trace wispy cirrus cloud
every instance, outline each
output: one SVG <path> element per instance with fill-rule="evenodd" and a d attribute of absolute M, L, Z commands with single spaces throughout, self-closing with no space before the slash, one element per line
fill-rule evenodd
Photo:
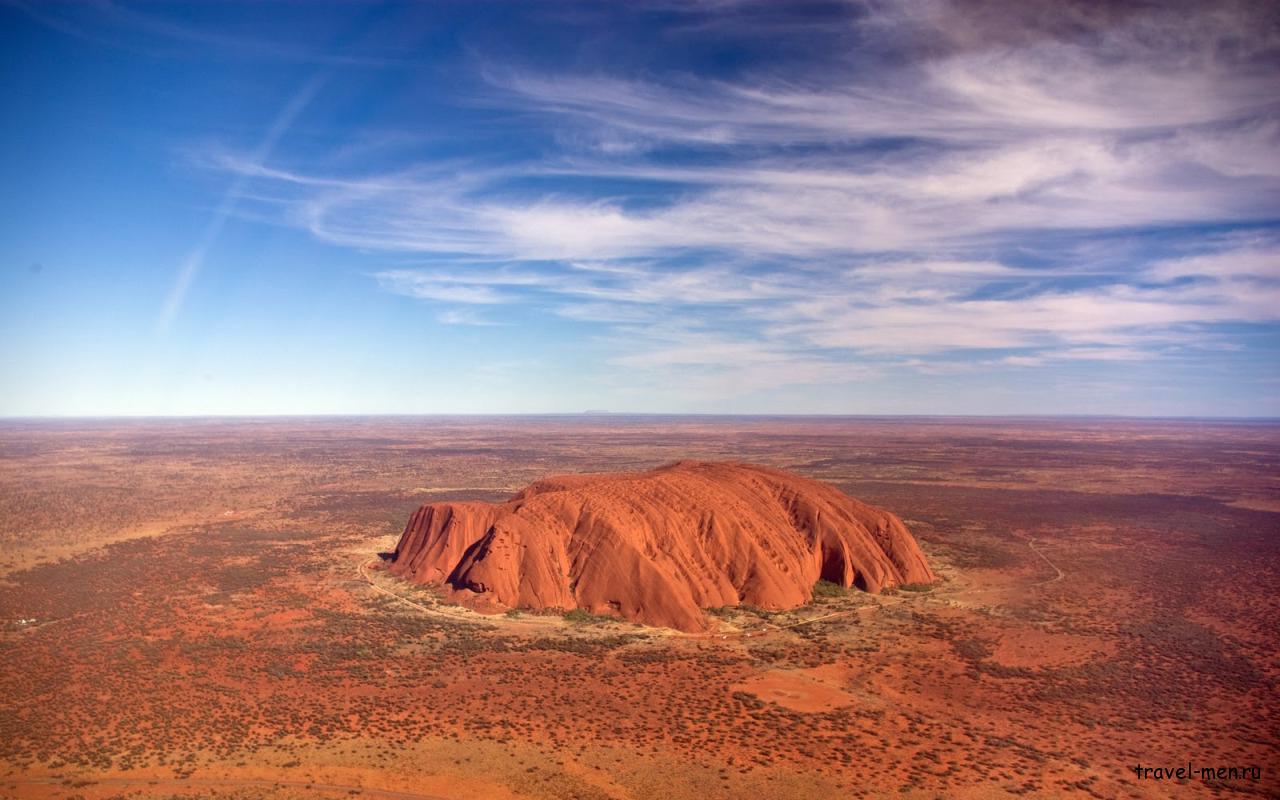
<path fill-rule="evenodd" d="M 1107 10 L 1096 4 L 854 3 L 832 52 L 799 66 L 764 63 L 734 74 L 701 75 L 697 70 L 621 76 L 604 69 L 558 70 L 480 59 L 482 87 L 466 104 L 516 116 L 540 145 L 503 158 L 423 160 L 364 172 L 220 157 L 215 164 L 262 188 L 260 205 L 330 244 L 421 259 L 422 264 L 378 271 L 382 289 L 428 301 L 460 321 L 480 307 L 521 304 L 559 318 L 593 324 L 615 354 L 608 363 L 631 370 L 739 369 L 743 385 L 851 381 L 859 369 L 924 369 L 968 352 L 970 368 L 1041 367 L 1066 361 L 1159 359 L 1231 343 L 1232 327 L 1280 323 L 1280 251 L 1274 231 L 1280 212 L 1280 53 L 1274 9 L 1258 2 Z M 672 36 L 737 35 L 761 19 L 744 5 L 687 15 Z M 1126 231 L 1160 246 L 1119 242 Z"/>
<path fill-rule="evenodd" d="M 920 357 L 963 351 L 1017 350 L 1017 355 L 990 363 L 1033 365 L 1061 359 L 1132 360 L 1141 352 L 1153 358 L 1190 349 L 1219 348 L 1227 340 L 1212 329 L 1222 323 L 1268 324 L 1280 320 L 1280 244 L 1244 243 L 1212 254 L 1160 261 L 1125 279 L 1076 289 L 1062 288 L 1061 281 L 1089 270 L 1016 268 L 990 261 L 924 260 L 876 260 L 839 268 L 786 272 L 786 280 L 745 280 L 737 271 L 678 271 L 671 282 L 663 265 L 633 263 L 623 271 L 540 267 L 517 272 L 506 266 L 453 272 L 425 269 L 391 271 L 378 275 L 387 289 L 411 296 L 461 303 L 540 303 L 562 316 L 607 323 L 624 331 L 626 358 L 614 362 L 629 367 L 826 360 L 848 364 L 850 352 L 879 361 L 896 356 Z M 682 338 L 675 345 L 664 337 L 669 329 L 681 330 Z"/>

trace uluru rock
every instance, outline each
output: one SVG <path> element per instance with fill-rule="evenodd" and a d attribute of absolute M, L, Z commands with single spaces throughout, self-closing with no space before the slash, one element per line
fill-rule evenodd
<path fill-rule="evenodd" d="M 852 499 L 831 486 L 775 469 L 739 463 L 683 461 L 648 472 L 554 477 L 537 481 L 505 503 L 440 503 L 423 505 L 412 515 L 396 548 L 390 570 L 411 581 L 441 584 L 454 599 L 481 610 L 579 608 L 652 625 L 699 632 L 707 626 L 701 609 L 746 604 L 768 609 L 787 609 L 809 602 L 818 579 L 872 592 L 907 583 L 928 583 L 936 580 L 915 540 L 895 515 Z"/>

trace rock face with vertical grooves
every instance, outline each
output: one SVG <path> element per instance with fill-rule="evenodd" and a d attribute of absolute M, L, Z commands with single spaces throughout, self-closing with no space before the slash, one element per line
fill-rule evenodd
<path fill-rule="evenodd" d="M 914 538 L 894 514 L 856 501 L 830 486 L 775 469 L 738 463 L 683 461 L 648 472 L 554 477 L 537 481 L 505 503 L 438 503 L 421 506 L 411 517 L 394 553 L 390 571 L 412 581 L 440 584 L 452 598 L 479 610 L 579 608 L 646 624 L 694 632 L 707 628 L 702 609 L 747 604 L 768 609 L 787 609 L 809 602 L 818 579 L 872 592 L 907 583 L 928 583 L 936 580 Z"/>

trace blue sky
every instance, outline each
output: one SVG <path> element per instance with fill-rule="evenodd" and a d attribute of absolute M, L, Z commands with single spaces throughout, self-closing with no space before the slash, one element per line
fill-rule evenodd
<path fill-rule="evenodd" d="M 708 0 L 646 3 L 0 3 L 0 165 L 0 415 L 630 412 L 1280 416 L 1280 21 L 1271 3 L 861 2 L 763 4 Z"/>

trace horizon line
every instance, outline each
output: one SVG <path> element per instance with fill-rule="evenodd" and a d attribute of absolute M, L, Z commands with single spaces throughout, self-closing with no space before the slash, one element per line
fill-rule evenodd
<path fill-rule="evenodd" d="M 1106 413 L 1052 414 L 1012 413 L 1004 414 L 890 413 L 705 412 L 579 411 L 575 412 L 333 412 L 297 413 L 160 414 L 0 415 L 0 424 L 14 422 L 129 421 L 311 420 L 464 418 L 471 419 L 534 418 L 636 418 L 789 419 L 951 419 L 962 420 L 1105 420 L 1164 421 L 1207 421 L 1280 423 L 1280 416 L 1246 415 L 1150 415 Z"/>

